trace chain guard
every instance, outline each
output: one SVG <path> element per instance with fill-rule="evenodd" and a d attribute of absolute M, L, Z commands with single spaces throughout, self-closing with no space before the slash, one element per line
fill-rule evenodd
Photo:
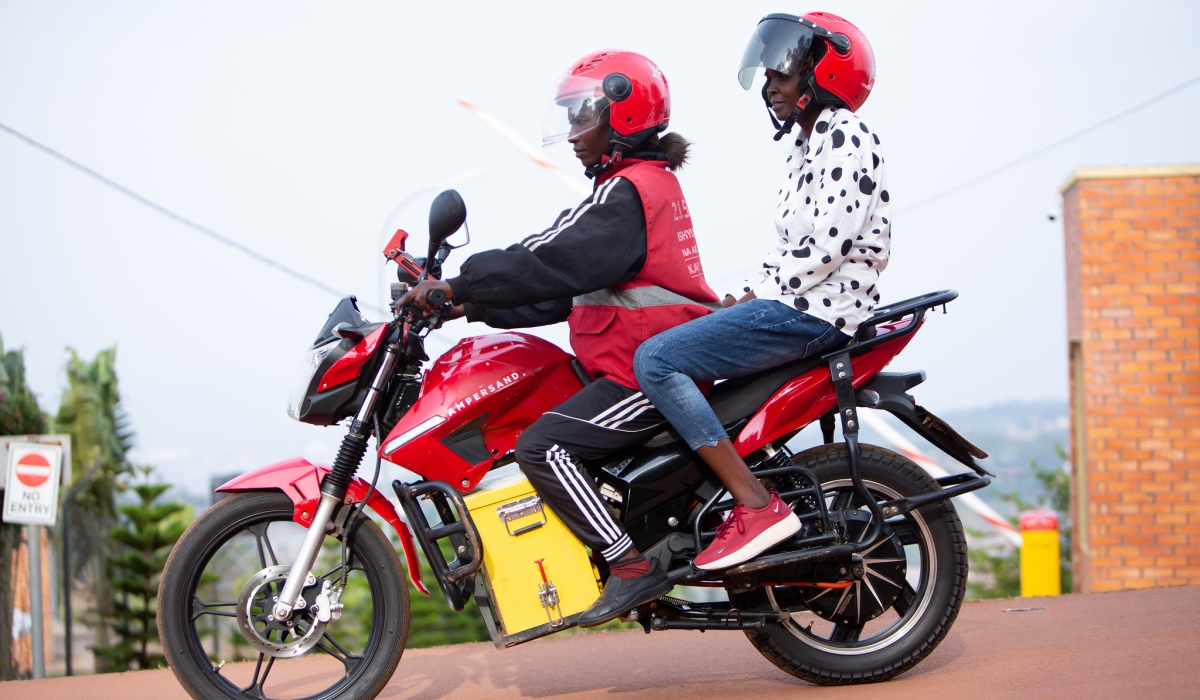
<path fill-rule="evenodd" d="M 800 596 L 811 611 L 823 619 L 839 624 L 857 625 L 876 618 L 892 606 L 903 590 L 907 568 L 907 563 L 903 547 L 895 534 L 885 527 L 882 540 L 860 554 L 861 560 L 838 562 L 839 570 L 845 569 L 848 586 L 843 588 L 823 587 L 805 587 L 800 590 Z M 846 541 L 854 542 L 864 536 L 870 524 L 870 512 L 864 509 L 847 509 L 840 514 L 844 517 Z M 862 566 L 861 576 L 854 579 L 852 569 L 856 566 Z M 831 513 L 831 518 L 838 522 L 837 513 Z"/>
<path fill-rule="evenodd" d="M 237 603 L 237 623 L 247 643 L 265 655 L 280 658 L 292 658 L 306 653 L 321 640 L 327 623 L 319 621 L 307 606 L 321 591 L 321 579 L 316 579 L 303 588 L 294 613 L 288 621 L 281 621 L 273 617 L 274 598 L 283 587 L 291 567 L 287 565 L 277 565 L 261 570 L 250 578 L 243 587 Z"/>

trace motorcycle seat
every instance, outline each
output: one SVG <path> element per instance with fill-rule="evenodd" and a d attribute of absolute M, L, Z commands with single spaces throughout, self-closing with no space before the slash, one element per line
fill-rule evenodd
<path fill-rule="evenodd" d="M 811 357 L 789 362 L 779 366 L 734 379 L 726 380 L 715 385 L 706 399 L 722 425 L 728 428 L 748 418 L 788 381 L 821 365 L 820 357 Z M 682 439 L 674 429 L 668 426 L 663 430 L 655 434 L 643 444 L 647 447 L 660 447 L 676 442 Z"/>

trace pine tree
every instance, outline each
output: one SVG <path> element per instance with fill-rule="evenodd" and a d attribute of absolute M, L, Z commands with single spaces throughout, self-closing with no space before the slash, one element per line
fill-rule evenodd
<path fill-rule="evenodd" d="M 104 616 L 120 640 L 112 646 L 95 649 L 96 654 L 106 660 L 111 670 L 145 669 L 165 666 L 165 658 L 150 647 L 158 640 L 156 624 L 156 601 L 159 577 L 172 547 L 183 533 L 184 525 L 175 516 L 186 508 L 180 503 L 155 503 L 171 485 L 151 483 L 152 467 L 138 467 L 144 482 L 130 487 L 137 495 L 140 502 L 120 507 L 126 523 L 109 531 L 111 540 L 122 546 L 119 555 L 107 558 L 113 574 L 111 582 L 115 595 L 107 606 Z"/>
<path fill-rule="evenodd" d="M 25 369 L 23 351 L 17 350 L 5 352 L 0 338 L 0 435 L 28 435 L 45 433 L 47 424 L 46 417 L 39 408 L 36 398 L 25 383 Z M 21 526 L 0 522 L 0 681 L 16 679 L 16 668 L 12 663 L 13 577 L 11 553 L 17 549 L 21 536 Z"/>
<path fill-rule="evenodd" d="M 71 569 L 78 578 L 90 580 L 96 602 L 111 600 L 107 560 L 109 544 L 105 535 L 117 522 L 116 494 L 120 489 L 119 478 L 130 470 L 126 456 L 134 438 L 121 407 L 115 364 L 116 347 L 102 350 L 90 361 L 84 361 L 73 348 L 65 368 L 68 381 L 54 424 L 54 432 L 70 434 L 72 443 L 72 480 L 78 482 L 94 465 L 99 467 L 84 489 L 67 508 L 71 510 Z M 108 629 L 101 619 L 95 617 L 92 621 L 96 634 L 96 647 L 109 647 Z M 103 671 L 104 658 L 97 658 L 97 671 Z"/>

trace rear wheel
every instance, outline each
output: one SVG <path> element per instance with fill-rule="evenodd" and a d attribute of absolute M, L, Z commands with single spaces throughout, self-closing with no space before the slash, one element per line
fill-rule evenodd
<path fill-rule="evenodd" d="M 293 504 L 283 493 L 273 491 L 236 494 L 223 499 L 198 518 L 174 547 L 166 564 L 159 588 L 158 626 L 168 665 L 192 698 L 208 700 L 283 698 L 333 699 L 338 697 L 373 698 L 382 690 L 396 668 L 405 645 L 409 618 L 408 589 L 399 560 L 386 535 L 368 518 L 359 512 L 348 528 L 348 564 L 341 619 L 321 622 L 316 601 L 326 581 L 337 586 L 342 576 L 341 536 L 328 538 L 301 596 L 306 602 L 285 625 L 271 617 L 273 595 L 278 594 L 306 529 L 293 522 Z"/>
<path fill-rule="evenodd" d="M 953 506 L 947 500 L 887 521 L 887 539 L 861 554 L 865 570 L 861 580 L 836 587 L 769 586 L 743 591 L 730 591 L 730 600 L 740 609 L 789 612 L 789 619 L 745 632 L 757 649 L 781 669 L 799 678 L 821 685 L 851 684 L 886 680 L 913 667 L 932 651 L 945 636 L 956 617 L 964 597 L 968 566 L 967 550 L 961 524 Z M 812 471 L 821 482 L 831 511 L 842 510 L 847 514 L 851 537 L 864 536 L 871 518 L 852 487 L 845 445 L 833 443 L 797 454 L 792 461 Z M 861 472 L 867 488 L 879 502 L 938 490 L 938 485 L 916 465 L 896 453 L 871 445 L 862 445 Z"/>

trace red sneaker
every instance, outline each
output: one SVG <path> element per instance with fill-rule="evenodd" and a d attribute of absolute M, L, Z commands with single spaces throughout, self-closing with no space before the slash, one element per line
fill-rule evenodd
<path fill-rule="evenodd" d="M 739 503 L 731 511 L 725 521 L 717 530 L 715 540 L 692 562 L 699 570 L 722 570 L 744 563 L 797 533 L 801 527 L 800 521 L 787 505 L 783 503 L 776 492 L 772 491 L 770 504 L 760 509 L 750 509 Z"/>

